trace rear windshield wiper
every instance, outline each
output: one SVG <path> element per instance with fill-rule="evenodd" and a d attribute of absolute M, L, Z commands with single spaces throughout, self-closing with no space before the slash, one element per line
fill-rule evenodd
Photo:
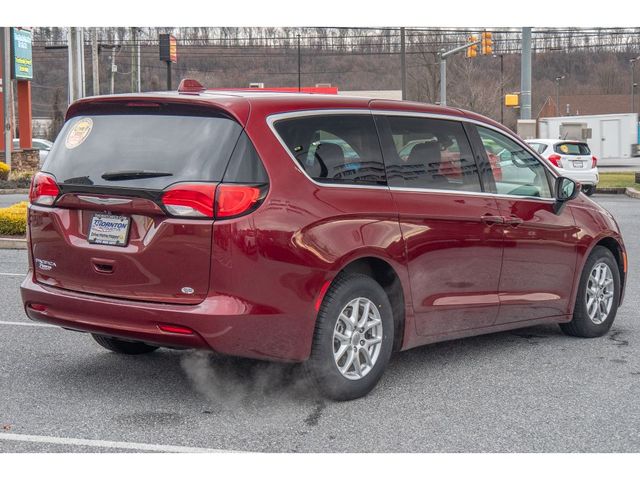
<path fill-rule="evenodd" d="M 143 170 L 123 170 L 119 171 L 105 172 L 101 177 L 101 178 L 108 181 L 122 180 L 139 179 L 159 177 L 167 176 L 171 176 L 174 174 L 167 172 L 163 172 Z"/>

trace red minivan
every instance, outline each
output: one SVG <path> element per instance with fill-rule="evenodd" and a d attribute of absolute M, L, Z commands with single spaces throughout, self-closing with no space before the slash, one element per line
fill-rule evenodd
<path fill-rule="evenodd" d="M 79 100 L 69 108 L 65 124 L 41 171 L 32 181 L 29 212 L 29 273 L 20 290 L 28 317 L 91 334 L 100 345 L 119 354 L 142 354 L 163 347 L 209 349 L 223 354 L 305 364 L 323 395 L 335 399 L 353 399 L 367 394 L 379 380 L 393 352 L 439 341 L 547 323 L 558 323 L 566 334 L 583 337 L 603 336 L 610 328 L 623 296 L 627 267 L 626 249 L 613 216 L 582 194 L 574 181 L 562 177 L 517 136 L 494 121 L 469 112 L 417 103 L 326 95 L 204 90 L 196 81 L 183 81 L 178 92 L 96 97 Z M 498 171 L 487 152 L 500 151 Z"/>

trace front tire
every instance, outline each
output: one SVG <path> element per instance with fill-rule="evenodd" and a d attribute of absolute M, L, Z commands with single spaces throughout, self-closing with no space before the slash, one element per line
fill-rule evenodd
<path fill-rule="evenodd" d="M 146 344 L 141 342 L 129 341 L 119 339 L 95 334 L 91 335 L 97 343 L 106 349 L 116 353 L 130 355 L 137 355 L 150 353 L 158 349 L 158 347 Z"/>
<path fill-rule="evenodd" d="M 601 336 L 607 333 L 611 327 L 616 315 L 620 297 L 620 275 L 617 263 L 611 251 L 598 245 L 593 249 L 586 262 L 581 276 L 577 294 L 573 317 L 569 323 L 560 324 L 562 331 L 568 335 L 589 338 Z"/>
<path fill-rule="evenodd" d="M 393 349 L 394 329 L 393 315 L 390 302 L 384 290 L 378 283 L 368 276 L 359 274 L 339 275 L 326 294 L 319 312 L 314 337 L 311 355 L 305 366 L 324 397 L 340 401 L 350 400 L 362 397 L 369 393 L 379 381 L 389 361 Z"/>

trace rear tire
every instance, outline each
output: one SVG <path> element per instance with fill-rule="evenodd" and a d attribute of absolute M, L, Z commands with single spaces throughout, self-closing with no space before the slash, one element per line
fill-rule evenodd
<path fill-rule="evenodd" d="M 132 355 L 136 355 L 150 353 L 158 349 L 159 347 L 150 345 L 140 342 L 130 341 L 94 334 L 91 335 L 97 343 L 106 349 L 121 354 Z"/>
<path fill-rule="evenodd" d="M 565 334 L 578 337 L 591 338 L 605 335 L 610 329 L 616 315 L 620 297 L 620 275 L 617 263 L 611 251 L 601 246 L 596 246 L 587 259 L 581 276 L 577 294 L 573 317 L 569 323 L 560 324 L 560 327 Z"/>
<path fill-rule="evenodd" d="M 311 355 L 305 366 L 322 395 L 331 399 L 341 401 L 356 399 L 369 393 L 379 381 L 389 361 L 393 349 L 394 331 L 394 321 L 390 302 L 383 288 L 373 278 L 359 274 L 347 274 L 338 276 L 325 295 L 318 315 Z"/>
<path fill-rule="evenodd" d="M 595 193 L 596 187 L 595 185 L 584 185 L 582 189 L 583 193 L 588 196 L 592 196 Z"/>

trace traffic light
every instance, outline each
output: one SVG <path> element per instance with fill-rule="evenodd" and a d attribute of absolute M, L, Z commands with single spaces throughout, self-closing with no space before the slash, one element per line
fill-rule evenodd
<path fill-rule="evenodd" d="M 485 55 L 489 55 L 493 53 L 493 45 L 492 34 L 493 33 L 489 32 L 484 31 L 486 32 L 482 32 L 481 42 L 481 46 L 482 54 Z"/>
<path fill-rule="evenodd" d="M 478 52 L 478 47 L 477 43 L 478 39 L 477 35 L 470 35 L 468 38 L 468 43 L 475 43 L 467 48 L 466 54 L 467 58 L 472 58 L 477 56 Z"/>

